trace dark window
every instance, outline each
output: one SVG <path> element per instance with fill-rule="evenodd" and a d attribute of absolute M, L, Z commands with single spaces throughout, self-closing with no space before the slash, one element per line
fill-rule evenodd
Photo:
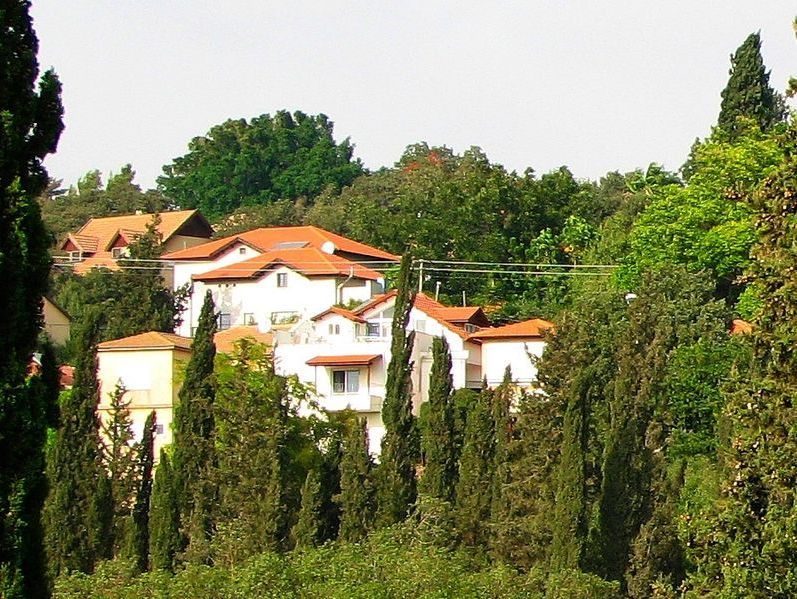
<path fill-rule="evenodd" d="M 229 329 L 231 325 L 231 315 L 228 313 L 220 313 L 218 317 L 218 329 L 221 330 Z"/>
<path fill-rule="evenodd" d="M 337 370 L 332 372 L 333 393 L 337 394 L 348 393 L 355 393 L 359 391 L 359 370 Z"/>
<path fill-rule="evenodd" d="M 277 287 L 287 287 L 287 273 L 277 273 Z"/>
<path fill-rule="evenodd" d="M 370 337 L 376 337 L 380 336 L 380 327 L 379 323 L 367 323 L 366 335 Z"/>

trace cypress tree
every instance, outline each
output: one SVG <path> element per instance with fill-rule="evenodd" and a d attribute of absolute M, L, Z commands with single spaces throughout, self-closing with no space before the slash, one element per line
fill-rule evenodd
<path fill-rule="evenodd" d="M 503 539 L 499 531 L 508 517 L 509 508 L 506 489 L 510 482 L 510 463 L 512 459 L 511 454 L 514 440 L 513 423 L 511 411 L 514 392 L 512 384 L 511 369 L 507 365 L 502 382 L 492 395 L 492 404 L 491 408 L 494 434 L 494 452 L 492 466 L 492 480 L 490 516 L 491 530 L 490 540 L 492 553 L 499 557 L 504 557 Z"/>
<path fill-rule="evenodd" d="M 56 434 L 48 459 L 47 469 L 50 491 L 45 507 L 46 545 L 52 577 L 68 571 L 92 572 L 97 561 L 110 556 L 109 529 L 110 498 L 107 478 L 101 462 L 100 426 L 96 411 L 99 400 L 99 387 L 96 376 L 96 342 L 100 333 L 100 321 L 98 312 L 92 311 L 78 334 L 78 346 L 80 350 L 76 364 L 73 389 L 63 398 L 61 405 L 61 425 Z"/>
<path fill-rule="evenodd" d="M 336 499 L 341 511 L 339 539 L 350 542 L 357 541 L 366 536 L 373 525 L 375 493 L 372 474 L 373 462 L 368 450 L 368 439 L 365 419 L 358 419 L 349 429 L 344 439 L 340 468 L 340 494 Z"/>
<path fill-rule="evenodd" d="M 286 379 L 275 374 L 272 360 L 265 346 L 242 341 L 234 355 L 221 359 L 217 379 L 217 410 L 219 456 L 217 474 L 221 506 L 217 518 L 219 526 L 225 528 L 235 540 L 233 559 L 245 558 L 267 550 L 276 550 L 283 547 L 291 522 L 286 491 L 289 399 Z"/>
<path fill-rule="evenodd" d="M 0 279 L 5 287 L 0 299 L 0 398 L 0 552 L 0 596 L 34 598 L 48 595 L 42 570 L 40 520 L 44 489 L 42 478 L 45 435 L 53 399 L 45 385 L 26 384 L 26 369 L 42 323 L 42 297 L 46 289 L 49 270 L 48 237 L 35 199 L 47 186 L 47 173 L 41 163 L 47 154 L 54 152 L 63 127 L 59 80 L 51 70 L 40 77 L 36 58 L 38 44 L 29 13 L 30 2 L 23 0 L 5 2 L 0 13 L 0 112 L 3 122 L 0 138 Z"/>
<path fill-rule="evenodd" d="M 730 76 L 726 87 L 722 92 L 722 103 L 717 125 L 733 138 L 739 130 L 738 117 L 747 117 L 755 121 L 764 132 L 778 122 L 782 122 L 786 113 L 783 98 L 769 84 L 769 73 L 766 69 L 761 54 L 761 42 L 760 33 L 756 32 L 749 35 L 743 43 L 731 57 Z"/>
<path fill-rule="evenodd" d="M 420 456 L 419 442 L 415 420 L 412 410 L 411 374 L 413 366 L 411 359 L 414 342 L 414 331 L 407 333 L 406 328 L 414 300 L 414 295 L 411 290 L 412 257 L 407 254 L 402 259 L 398 280 L 397 294 L 395 300 L 392 327 L 391 358 L 388 365 L 386 385 L 382 414 L 385 431 L 382 443 L 379 472 L 377 524 L 381 526 L 389 526 L 405 519 L 416 499 L 417 489 L 415 469 Z"/>
<path fill-rule="evenodd" d="M 312 469 L 308 473 L 302 488 L 302 502 L 298 519 L 293 532 L 296 549 L 305 549 L 319 546 L 322 542 L 323 525 L 322 518 L 323 499 L 321 491 L 321 479 L 318 470 Z"/>
<path fill-rule="evenodd" d="M 155 471 L 149 514 L 149 544 L 150 566 L 152 570 L 160 570 L 173 571 L 176 557 L 181 545 L 179 513 L 174 485 L 175 480 L 169 457 L 165 450 L 161 449 L 159 462 Z"/>
<path fill-rule="evenodd" d="M 463 543 L 470 546 L 486 546 L 489 536 L 489 526 L 492 498 L 492 484 L 493 462 L 495 454 L 495 432 L 492 411 L 492 401 L 493 391 L 484 388 L 477 401 L 469 412 L 466 424 L 464 442 L 460 461 L 459 478 L 456 489 L 456 499 L 455 516 L 458 532 Z"/>
<path fill-rule="evenodd" d="M 156 414 L 154 409 L 148 416 L 145 422 L 142 439 L 139 447 L 137 467 L 138 471 L 138 486 L 135 497 L 132 514 L 132 529 L 130 547 L 130 554 L 134 560 L 138 571 L 143 572 L 147 571 L 149 564 L 149 516 L 153 482 L 152 478 L 154 459 L 154 436 L 156 424 Z"/>
<path fill-rule="evenodd" d="M 213 374 L 216 351 L 214 340 L 216 329 L 216 314 L 211 294 L 209 290 L 204 300 L 192 346 L 192 354 L 186 368 L 185 379 L 179 393 L 178 403 L 174 411 L 174 435 L 171 466 L 175 477 L 175 493 L 181 529 L 181 549 L 187 549 L 191 542 L 198 548 L 204 546 L 212 532 L 210 508 L 215 502 L 215 493 L 207 479 L 215 464 L 214 435 L 215 431 Z"/>
<path fill-rule="evenodd" d="M 102 431 L 103 461 L 109 477 L 112 507 L 112 537 L 115 556 L 122 549 L 130 532 L 132 510 L 137 479 L 136 466 L 136 451 L 133 445 L 132 419 L 128 408 L 130 401 L 125 398 L 126 390 L 120 381 L 110 396 L 110 402 L 106 422 L 101 425 Z"/>
<path fill-rule="evenodd" d="M 458 458 L 456 444 L 456 436 L 452 398 L 453 385 L 451 371 L 451 357 L 448 343 L 444 337 L 433 339 L 432 350 L 433 360 L 429 384 L 429 399 L 421 441 L 425 462 L 424 472 L 419 484 L 420 492 L 452 503 L 454 499 L 458 467 Z"/>

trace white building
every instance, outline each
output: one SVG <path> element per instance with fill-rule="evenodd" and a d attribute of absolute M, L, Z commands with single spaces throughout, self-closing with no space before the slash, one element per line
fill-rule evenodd
<path fill-rule="evenodd" d="M 291 328 L 336 304 L 347 304 L 367 301 L 384 290 L 384 277 L 380 271 L 399 260 L 397 256 L 313 226 L 261 228 L 164 255 L 164 259 L 173 262 L 174 289 L 187 285 L 190 290 L 190 297 L 179 334 L 190 336 L 196 326 L 206 291 L 210 290 L 219 313 L 219 329 L 235 326 L 257 326 L 261 333 L 276 328 Z"/>
<path fill-rule="evenodd" d="M 481 345 L 482 378 L 486 380 L 488 387 L 496 387 L 502 382 L 507 366 L 511 369 L 513 384 L 523 388 L 530 388 L 537 380 L 537 368 L 536 361 L 542 356 L 546 343 L 544 335 L 554 329 L 553 323 L 540 319 L 533 319 L 499 327 L 484 329 L 473 334 L 468 338 L 472 341 L 479 341 Z"/>
<path fill-rule="evenodd" d="M 330 410 L 352 409 L 367 420 L 371 451 L 378 454 L 384 430 L 381 417 L 382 403 L 384 399 L 387 367 L 390 360 L 391 328 L 396 292 L 392 291 L 377 297 L 353 310 L 332 307 L 314 316 L 291 331 L 275 332 L 275 366 L 280 374 L 296 374 L 302 382 L 312 385 L 315 389 L 321 406 Z M 434 337 L 445 337 L 449 344 L 452 360 L 452 376 L 454 388 L 480 388 L 481 356 L 479 341 L 469 339 L 470 333 L 490 324 L 480 307 L 448 308 L 419 292 L 410 311 L 407 329 L 415 331 L 415 341 L 411 359 L 414 364 L 412 375 L 413 402 L 416 412 L 422 402 L 428 398 L 428 384 L 432 361 L 431 348 Z"/>

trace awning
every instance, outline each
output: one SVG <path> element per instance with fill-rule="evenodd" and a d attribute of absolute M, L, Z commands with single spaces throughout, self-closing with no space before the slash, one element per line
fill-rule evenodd
<path fill-rule="evenodd" d="M 312 366 L 367 366 L 382 357 L 379 353 L 375 355 L 346 355 L 324 356 L 316 356 L 305 363 Z"/>

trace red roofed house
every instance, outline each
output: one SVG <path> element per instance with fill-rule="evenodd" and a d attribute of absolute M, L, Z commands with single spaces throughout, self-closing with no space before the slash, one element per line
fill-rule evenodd
<path fill-rule="evenodd" d="M 142 234 L 153 221 L 155 214 L 138 213 L 130 215 L 96 218 L 92 218 L 75 233 L 70 233 L 59 248 L 68 254 L 70 260 L 76 263 L 74 271 L 80 275 L 93 268 L 100 267 L 117 269 L 117 260 L 127 256 L 126 247 Z M 161 223 L 157 226 L 167 252 L 191 247 L 205 242 L 212 236 L 212 228 L 198 210 L 185 210 L 159 213 Z"/>
<path fill-rule="evenodd" d="M 488 387 L 495 387 L 502 382 L 506 367 L 510 367 L 513 381 L 517 386 L 528 387 L 537 380 L 537 368 L 534 360 L 542 355 L 546 343 L 544 337 L 546 333 L 554 330 L 553 323 L 539 318 L 493 328 L 486 328 L 472 334 L 467 338 L 471 341 L 477 341 L 481 343 L 482 378 L 486 379 Z"/>
<path fill-rule="evenodd" d="M 381 270 L 397 261 L 397 256 L 313 226 L 259 228 L 257 229 L 166 254 L 162 257 L 172 262 L 175 288 L 189 283 L 191 294 L 179 333 L 190 336 L 196 326 L 206 291 L 211 290 L 219 314 L 219 329 L 236 326 L 257 326 L 262 333 L 275 328 L 291 328 L 338 303 L 363 302 L 383 291 L 384 280 Z"/>

